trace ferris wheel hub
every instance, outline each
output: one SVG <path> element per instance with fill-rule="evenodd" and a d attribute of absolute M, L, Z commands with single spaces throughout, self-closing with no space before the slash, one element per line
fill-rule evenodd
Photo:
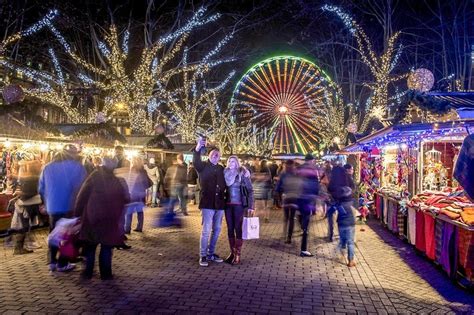
<path fill-rule="evenodd" d="M 279 113 L 282 114 L 287 114 L 288 112 L 288 107 L 283 105 L 284 106 L 280 106 L 278 109 Z"/>

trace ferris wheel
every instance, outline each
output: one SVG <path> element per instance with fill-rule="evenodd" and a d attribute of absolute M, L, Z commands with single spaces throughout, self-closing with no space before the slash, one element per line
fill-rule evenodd
<path fill-rule="evenodd" d="M 326 74 L 313 63 L 303 58 L 291 56 L 279 56 L 264 60 L 255 65 L 248 70 L 238 83 L 234 91 L 231 104 L 235 107 L 236 119 L 243 123 L 249 123 L 273 139 L 273 153 L 306 153 L 316 151 L 319 140 L 314 127 L 314 113 L 320 106 L 325 106 L 336 93 L 336 86 Z"/>

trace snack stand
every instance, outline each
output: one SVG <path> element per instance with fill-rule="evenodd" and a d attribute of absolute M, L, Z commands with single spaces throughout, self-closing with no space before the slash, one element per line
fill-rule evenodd
<path fill-rule="evenodd" d="M 452 175 L 463 139 L 474 130 L 474 119 L 435 123 L 419 123 L 390 126 L 364 138 L 344 149 L 344 154 L 354 154 L 359 156 L 361 171 L 361 186 L 369 186 L 373 193 L 375 216 L 392 232 L 408 242 L 429 259 L 435 262 L 452 277 L 457 279 L 466 286 L 474 285 L 474 210 L 474 202 L 467 197 Z"/>

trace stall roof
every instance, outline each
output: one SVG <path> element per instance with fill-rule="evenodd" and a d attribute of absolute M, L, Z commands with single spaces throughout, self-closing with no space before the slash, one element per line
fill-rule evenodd
<path fill-rule="evenodd" d="M 390 126 L 377 131 L 372 134 L 360 139 L 355 143 L 348 146 L 343 149 L 339 153 L 343 154 L 361 152 L 367 147 L 395 144 L 400 144 L 404 143 L 408 145 L 413 145 L 423 140 L 430 141 L 437 139 L 450 139 L 459 138 L 460 140 L 470 133 L 471 127 L 474 132 L 474 119 L 470 119 L 468 120 L 462 120 L 434 123 L 417 123 L 411 124 Z"/>
<path fill-rule="evenodd" d="M 456 108 L 470 108 L 474 109 L 474 92 L 431 92 L 427 94 L 436 99 L 437 99 L 449 102 L 451 107 Z"/>

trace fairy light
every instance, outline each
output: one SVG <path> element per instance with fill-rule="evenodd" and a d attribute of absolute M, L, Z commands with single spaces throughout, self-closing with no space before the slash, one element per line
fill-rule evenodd
<path fill-rule="evenodd" d="M 49 24 L 58 14 L 58 10 L 51 10 L 41 20 L 24 30 L 10 36 L 0 43 L 0 52 L 1 52 L 9 45 L 17 41 L 23 37 L 25 37 L 30 36 L 39 31 Z"/>
<path fill-rule="evenodd" d="M 59 84 L 62 86 L 65 84 L 63 73 L 59 64 L 59 62 L 53 49 L 51 47 L 49 50 L 49 53 L 53 62 L 53 65 L 55 70 L 56 76 L 57 74 Z"/>
<path fill-rule="evenodd" d="M 129 40 L 130 33 L 128 29 L 126 30 L 125 30 L 123 39 L 122 44 L 122 50 L 125 55 L 128 55 L 129 43 L 128 44 Z"/>
<path fill-rule="evenodd" d="M 392 76 L 391 73 L 398 63 L 404 47 L 400 44 L 396 50 L 395 45 L 400 35 L 400 32 L 396 32 L 388 39 L 387 46 L 384 52 L 379 57 L 375 52 L 372 44 L 365 32 L 350 15 L 346 13 L 339 7 L 330 5 L 323 5 L 322 10 L 336 14 L 341 20 L 355 38 L 362 61 L 368 66 L 375 79 L 375 83 L 370 85 L 364 85 L 372 90 L 371 101 L 367 111 L 368 115 L 365 116 L 361 126 L 361 130 L 365 131 L 370 121 L 374 118 L 380 119 L 385 117 L 388 109 L 388 88 L 389 84 L 407 77 L 408 73 L 397 76 Z"/>
<path fill-rule="evenodd" d="M 99 40 L 97 45 L 99 49 L 103 56 L 108 57 L 109 57 L 111 53 L 109 49 L 107 47 L 105 43 L 101 41 L 100 42 Z"/>

